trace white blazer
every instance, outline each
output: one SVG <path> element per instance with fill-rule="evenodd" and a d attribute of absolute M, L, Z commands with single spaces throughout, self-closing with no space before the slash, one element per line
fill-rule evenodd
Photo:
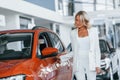
<path fill-rule="evenodd" d="M 89 68 L 91 71 L 95 71 L 96 66 L 97 67 L 100 67 L 100 60 L 101 56 L 100 53 L 99 42 L 98 33 L 96 28 L 92 28 L 88 29 L 88 34 L 90 38 L 90 44 L 89 59 Z M 77 55 L 76 54 L 78 50 L 77 51 L 77 47 L 76 43 L 77 45 L 76 40 L 77 37 L 75 36 L 78 36 L 78 32 L 77 31 L 79 30 L 75 29 L 73 31 L 72 29 L 71 36 L 71 41 L 73 52 L 73 74 L 75 70 L 76 72 L 76 67 L 77 63 L 76 65 L 77 59 Z"/>

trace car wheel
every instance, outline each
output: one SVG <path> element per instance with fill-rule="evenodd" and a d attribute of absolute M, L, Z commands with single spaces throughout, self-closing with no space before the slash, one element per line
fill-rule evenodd
<path fill-rule="evenodd" d="M 113 76 L 114 80 L 119 80 L 118 72 L 117 72 L 116 73 L 115 72 Z"/>
<path fill-rule="evenodd" d="M 109 80 L 114 80 L 113 76 L 113 72 L 111 66 L 110 67 L 109 73 L 110 77 L 109 75 Z"/>
<path fill-rule="evenodd" d="M 106 74 L 103 78 L 103 80 L 114 80 L 113 75 L 112 69 L 113 68 L 109 67 L 109 72 L 108 70 Z"/>
<path fill-rule="evenodd" d="M 76 76 L 74 74 L 73 80 L 77 80 Z"/>

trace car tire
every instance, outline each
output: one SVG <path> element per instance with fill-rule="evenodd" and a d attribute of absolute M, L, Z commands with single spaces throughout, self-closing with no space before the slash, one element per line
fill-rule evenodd
<path fill-rule="evenodd" d="M 113 74 L 111 66 L 110 66 L 109 70 L 106 75 L 103 79 L 104 80 L 115 80 L 113 78 Z"/>
<path fill-rule="evenodd" d="M 115 80 L 119 80 L 119 76 L 117 71 L 116 73 L 113 74 L 113 79 Z"/>
<path fill-rule="evenodd" d="M 74 74 L 73 80 L 77 80 L 76 76 Z"/>
<path fill-rule="evenodd" d="M 109 75 L 109 80 L 114 80 L 113 73 L 111 66 L 110 67 L 109 73 L 110 77 Z"/>

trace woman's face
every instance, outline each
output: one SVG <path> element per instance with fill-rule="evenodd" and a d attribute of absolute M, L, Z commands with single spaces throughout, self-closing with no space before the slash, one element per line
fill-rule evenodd
<path fill-rule="evenodd" d="M 79 28 L 84 26 L 83 25 L 83 24 L 81 20 L 80 21 L 80 16 L 78 16 L 80 15 L 76 16 L 75 21 L 75 27 Z"/>

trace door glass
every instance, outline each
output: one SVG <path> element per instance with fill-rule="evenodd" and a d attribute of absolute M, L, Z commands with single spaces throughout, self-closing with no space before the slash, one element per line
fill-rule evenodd
<path fill-rule="evenodd" d="M 49 42 L 47 38 L 47 36 L 45 32 L 41 33 L 40 33 L 38 41 L 38 56 L 41 56 L 41 52 L 44 48 L 49 47 L 51 47 L 47 44 L 49 44 Z"/>
<path fill-rule="evenodd" d="M 52 46 L 53 47 L 58 49 L 60 51 L 58 52 L 63 52 L 64 50 L 63 44 L 62 43 L 60 39 L 56 34 L 49 32 L 47 32 L 49 36 Z"/>
<path fill-rule="evenodd" d="M 104 40 L 100 40 L 99 42 L 100 48 L 101 53 L 105 53 L 108 52 L 108 48 L 107 44 Z"/>

